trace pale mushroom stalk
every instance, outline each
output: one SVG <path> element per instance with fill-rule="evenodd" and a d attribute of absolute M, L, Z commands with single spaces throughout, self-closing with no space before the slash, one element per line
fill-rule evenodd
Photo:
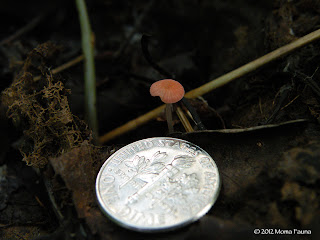
<path fill-rule="evenodd" d="M 172 103 L 167 103 L 166 106 L 165 110 L 166 112 L 166 117 L 168 128 L 169 134 L 173 133 L 174 129 L 173 127 L 172 112 Z"/>

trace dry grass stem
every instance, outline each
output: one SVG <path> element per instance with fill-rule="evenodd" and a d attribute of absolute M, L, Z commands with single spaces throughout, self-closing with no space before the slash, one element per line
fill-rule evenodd
<path fill-rule="evenodd" d="M 85 56 L 81 55 L 67 62 L 52 70 L 51 73 L 53 75 L 58 73 L 73 66 L 82 61 L 83 61 L 84 57 Z M 34 81 L 36 81 L 40 80 L 41 76 L 36 76 L 35 78 L 34 76 Z"/>
<path fill-rule="evenodd" d="M 176 112 L 180 120 L 186 131 L 187 132 L 193 132 L 194 130 L 191 125 L 187 117 L 184 113 L 182 109 L 179 107 L 177 107 Z"/>
<path fill-rule="evenodd" d="M 85 107 L 86 119 L 89 126 L 92 130 L 93 138 L 95 143 L 98 143 L 98 125 L 96 105 L 96 85 L 95 68 L 94 57 L 93 34 L 91 28 L 88 14 L 86 6 L 85 0 L 77 0 L 75 1 L 77 8 L 78 12 L 81 31 L 82 48 L 84 60 L 84 80 L 85 102 Z"/>

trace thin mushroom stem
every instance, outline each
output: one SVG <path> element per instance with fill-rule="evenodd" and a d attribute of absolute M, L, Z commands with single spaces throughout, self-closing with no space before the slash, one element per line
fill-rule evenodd
<path fill-rule="evenodd" d="M 173 133 L 174 130 L 173 126 L 172 113 L 172 105 L 173 104 L 170 103 L 166 104 L 166 116 L 167 122 L 169 133 L 169 134 Z"/>

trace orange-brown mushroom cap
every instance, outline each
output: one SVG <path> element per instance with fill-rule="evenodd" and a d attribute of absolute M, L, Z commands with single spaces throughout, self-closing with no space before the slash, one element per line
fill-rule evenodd
<path fill-rule="evenodd" d="M 170 79 L 163 79 L 165 80 L 160 80 L 152 84 L 150 88 L 150 94 L 153 96 L 159 96 L 164 103 L 175 103 L 181 100 L 183 97 L 185 93 L 183 86 L 177 81 Z"/>

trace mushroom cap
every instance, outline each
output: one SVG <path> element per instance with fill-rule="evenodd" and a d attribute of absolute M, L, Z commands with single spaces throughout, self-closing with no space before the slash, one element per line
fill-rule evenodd
<path fill-rule="evenodd" d="M 156 82 L 151 85 L 150 90 L 150 94 L 153 96 L 159 96 L 164 103 L 175 103 L 181 100 L 183 97 L 185 93 L 183 86 L 177 81 L 170 79 L 164 79 Z"/>

